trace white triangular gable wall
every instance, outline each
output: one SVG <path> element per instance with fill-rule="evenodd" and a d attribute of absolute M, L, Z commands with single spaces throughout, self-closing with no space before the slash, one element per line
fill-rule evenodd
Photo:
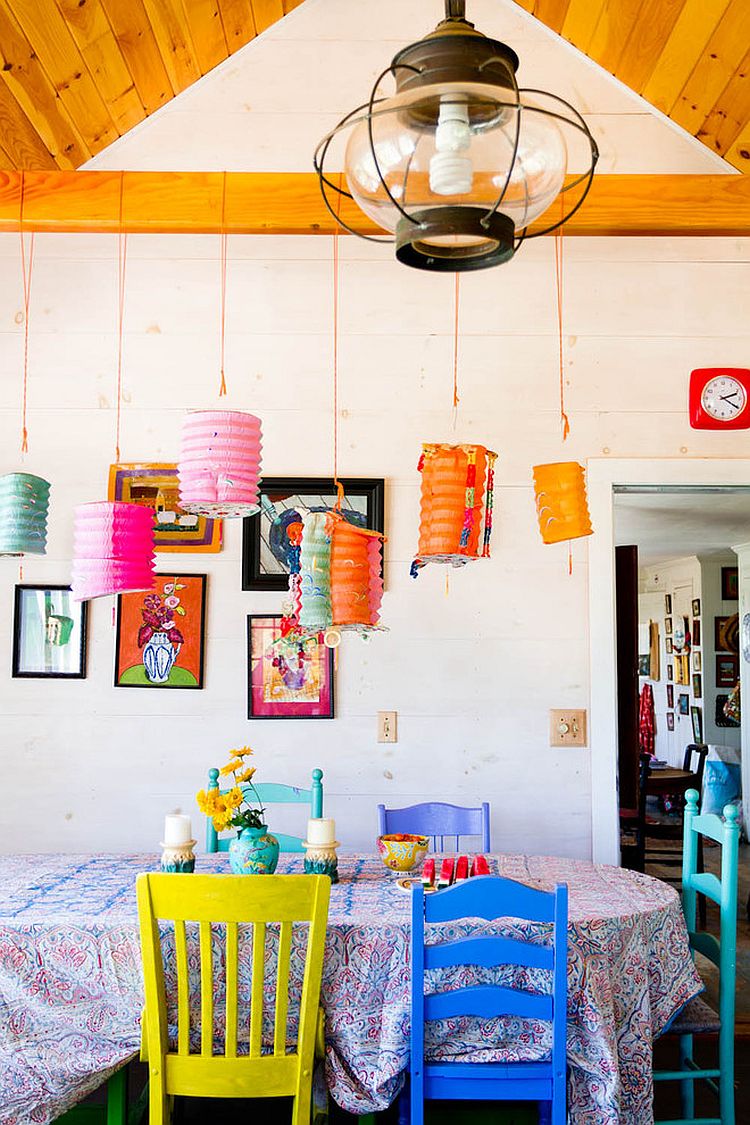
<path fill-rule="evenodd" d="M 443 5 L 437 0 L 309 0 L 88 163 L 89 168 L 159 170 L 309 171 L 316 142 L 346 113 L 367 99 L 372 83 L 399 47 L 424 35 L 439 21 Z M 583 113 L 601 149 L 600 171 L 631 173 L 707 173 L 731 170 L 718 156 L 680 129 L 594 63 L 508 0 L 472 0 L 467 15 L 484 33 L 507 42 L 520 55 L 519 84 L 546 89 L 565 98 Z"/>

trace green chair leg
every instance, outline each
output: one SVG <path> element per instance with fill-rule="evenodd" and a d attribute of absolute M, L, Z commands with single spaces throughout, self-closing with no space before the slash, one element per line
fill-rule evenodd
<path fill-rule="evenodd" d="M 74 1106 L 58 1119 L 59 1125 L 127 1125 L 127 1066 L 124 1066 L 113 1075 L 106 1084 L 106 1100 L 104 1104 Z"/>

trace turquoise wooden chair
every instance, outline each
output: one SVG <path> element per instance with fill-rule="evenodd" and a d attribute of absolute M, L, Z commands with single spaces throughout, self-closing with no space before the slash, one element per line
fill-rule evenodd
<path fill-rule="evenodd" d="M 540 1103 L 540 1119 L 555 1125 L 566 1125 L 567 933 L 567 887 L 561 884 L 549 893 L 499 876 L 477 876 L 447 889 L 426 896 L 420 883 L 412 891 L 412 942 L 411 1037 L 409 1093 L 403 1093 L 399 1121 L 407 1117 L 402 1111 L 408 1103 L 411 1125 L 424 1125 L 424 1100 L 533 1101 Z M 457 1019 L 465 1015 L 488 1019 L 504 1015 L 519 1015 L 551 1023 L 551 1053 L 548 1060 L 509 1063 L 429 1062 L 425 1060 L 425 1021 Z M 548 971 L 548 992 L 489 983 L 456 986 L 452 979 L 444 989 L 431 983 L 426 990 L 425 971 L 471 965 L 485 968 L 514 965 Z M 443 939 L 424 943 L 425 926 L 473 917 L 491 921 L 506 917 L 548 924 L 551 932 L 548 944 L 494 933 L 456 939 L 451 926 Z"/>
<path fill-rule="evenodd" d="M 713 814 L 698 815 L 699 792 L 687 790 L 684 818 L 682 891 L 684 912 L 692 948 L 713 962 L 719 968 L 719 1010 L 718 1015 L 700 996 L 691 1000 L 673 1020 L 665 1033 L 680 1036 L 680 1066 L 678 1070 L 654 1071 L 654 1081 L 679 1080 L 681 1085 L 682 1118 L 677 1121 L 670 1120 L 670 1125 L 735 1125 L 734 1086 L 734 1045 L 738 855 L 740 829 L 736 805 L 727 805 L 724 809 L 724 820 Z M 705 895 L 720 907 L 720 938 L 696 930 L 696 894 Z M 693 1036 L 718 1035 L 719 1064 L 717 1068 L 700 1068 L 693 1059 Z M 702 836 L 721 844 L 721 878 L 698 871 L 698 846 Z M 704 1079 L 719 1098 L 719 1117 L 695 1117 L 694 1083 Z"/>
<path fill-rule="evenodd" d="M 310 818 L 321 818 L 323 811 L 322 769 L 316 768 L 312 770 L 311 789 L 304 789 L 283 784 L 269 783 L 253 783 L 252 791 L 263 805 L 276 804 L 308 804 Z M 229 850 L 230 837 L 220 838 L 209 817 L 207 821 L 206 852 L 212 853 Z M 282 852 L 304 852 L 303 838 L 276 832 L 269 826 L 278 840 Z M 208 772 L 208 791 L 219 789 L 219 769 L 211 768 Z M 250 785 L 243 785 L 243 790 L 251 789 Z"/>

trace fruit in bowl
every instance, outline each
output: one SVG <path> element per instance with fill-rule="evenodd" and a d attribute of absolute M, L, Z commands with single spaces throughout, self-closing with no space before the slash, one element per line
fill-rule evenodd
<path fill-rule="evenodd" d="M 428 850 L 429 840 L 427 836 L 405 833 L 383 835 L 377 838 L 377 844 L 378 850 L 385 865 L 394 871 L 403 872 L 411 871 L 415 866 L 423 860 Z"/>

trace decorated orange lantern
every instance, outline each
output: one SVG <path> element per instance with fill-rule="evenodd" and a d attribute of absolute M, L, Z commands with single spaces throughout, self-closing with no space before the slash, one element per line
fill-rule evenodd
<path fill-rule="evenodd" d="M 419 569 L 429 562 L 449 563 L 458 567 L 473 559 L 490 556 L 489 546 L 492 526 L 495 452 L 480 445 L 452 445 L 431 443 L 424 445 L 418 468 L 422 472 L 421 515 L 418 554 L 412 565 L 411 576 L 416 576 Z"/>
<path fill-rule="evenodd" d="M 541 535 L 545 545 L 593 534 L 588 508 L 583 467 L 576 462 L 561 462 L 534 466 L 533 473 L 537 512 Z"/>

